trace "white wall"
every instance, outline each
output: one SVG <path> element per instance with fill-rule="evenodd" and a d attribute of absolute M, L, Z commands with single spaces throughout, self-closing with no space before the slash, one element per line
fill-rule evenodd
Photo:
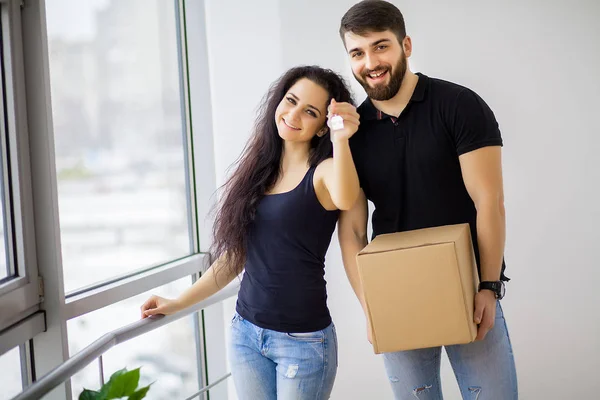
<path fill-rule="evenodd" d="M 254 120 L 256 108 L 270 84 L 282 72 L 281 51 L 281 43 L 279 39 L 278 18 L 278 0 L 245 1 L 227 0 L 207 0 L 205 9 L 213 119 L 213 133 L 217 186 L 221 186 L 225 181 L 229 166 L 237 159 L 249 137 Z M 223 308 L 226 338 L 229 339 L 229 324 L 235 308 L 235 299 L 224 301 Z M 236 399 L 232 380 L 228 378 L 229 399 Z M 220 389 L 216 398 L 211 389 L 211 398 L 223 399 Z M 221 341 L 213 341 L 220 350 Z M 217 319 L 213 316 L 211 323 Z"/>
<path fill-rule="evenodd" d="M 600 367 L 600 317 L 596 289 L 600 278 L 596 249 L 600 236 L 597 226 L 600 222 L 599 162 L 595 157 L 600 149 L 600 131 L 595 115 L 600 109 L 600 24 L 600 4 L 596 1 L 513 1 L 498 3 L 458 0 L 452 2 L 414 1 L 393 1 L 404 12 L 409 34 L 413 37 L 412 70 L 466 85 L 482 95 L 496 113 L 505 139 L 504 168 L 508 228 L 507 273 L 512 279 L 503 303 L 515 353 L 522 399 L 592 398 L 600 389 L 600 381 L 595 377 Z M 353 82 L 337 31 L 341 16 L 355 1 L 340 0 L 318 1 L 255 0 L 251 2 L 214 0 L 207 1 L 208 32 L 217 181 L 222 184 L 226 167 L 238 156 L 253 124 L 254 109 L 270 83 L 291 65 L 316 63 L 346 74 L 360 101 L 365 97 L 361 89 Z M 337 242 L 334 238 L 327 260 L 329 303 L 339 334 L 340 365 L 332 399 L 391 399 L 391 394 L 380 358 L 373 355 L 365 337 L 364 318 L 345 277 Z M 460 398 L 446 360 L 442 371 L 447 400 Z M 225 305 L 228 314 L 233 308 L 233 301 Z"/>

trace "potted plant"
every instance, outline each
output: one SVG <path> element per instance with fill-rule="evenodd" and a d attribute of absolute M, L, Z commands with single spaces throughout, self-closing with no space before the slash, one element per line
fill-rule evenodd
<path fill-rule="evenodd" d="M 140 368 L 134 369 L 136 370 L 127 371 L 127 369 L 123 369 L 116 372 L 111 376 L 108 382 L 103 385 L 99 391 L 95 391 L 86 389 L 79 395 L 79 400 L 105 400 L 127 398 L 127 400 L 136 400 L 143 399 L 146 395 L 150 388 L 150 385 L 138 389 L 138 385 L 140 377 Z"/>

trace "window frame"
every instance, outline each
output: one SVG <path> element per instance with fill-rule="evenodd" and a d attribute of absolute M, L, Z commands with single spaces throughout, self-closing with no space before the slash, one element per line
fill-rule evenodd
<path fill-rule="evenodd" d="M 28 383 L 47 373 L 69 357 L 66 321 L 192 274 L 198 280 L 201 271 L 208 267 L 212 220 L 209 216 L 215 200 L 216 183 L 209 67 L 206 31 L 205 1 L 172 0 L 176 8 L 180 89 L 187 178 L 188 210 L 191 255 L 164 264 L 133 271 L 126 275 L 68 293 L 64 291 L 61 239 L 50 82 L 50 69 L 45 0 L 0 0 L 2 7 L 7 9 L 10 28 L 11 83 L 14 90 L 14 119 L 11 126 L 17 140 L 9 140 L 19 157 L 11 157 L 11 170 L 17 176 L 13 179 L 15 230 L 17 264 L 25 275 L 0 286 L 0 312 L 5 304 L 22 306 L 6 324 L 10 329 L 0 326 L 0 342 L 22 347 L 22 368 L 28 371 Z M 226 369 L 225 338 L 223 334 L 224 318 L 222 307 L 214 307 L 197 314 L 195 328 L 196 343 L 201 345 L 197 350 L 199 384 L 204 386 Z M 47 394 L 47 399 L 71 399 L 70 381 Z M 216 387 L 210 390 L 218 398 L 225 388 Z"/>
<path fill-rule="evenodd" d="M 7 279 L 0 286 L 0 332 L 35 313 L 40 309 L 40 292 L 37 262 L 35 234 L 33 220 L 33 208 L 28 129 L 26 106 L 21 19 L 21 2 L 14 0 L 1 1 L 1 8 L 3 51 L 3 68 L 4 80 L 2 84 L 4 99 L 3 109 L 5 124 L 7 128 L 7 169 L 4 174 L 8 181 L 3 182 L 6 192 L 10 198 L 5 211 L 6 223 L 10 228 L 7 244 L 7 253 L 14 263 L 14 276 Z"/>

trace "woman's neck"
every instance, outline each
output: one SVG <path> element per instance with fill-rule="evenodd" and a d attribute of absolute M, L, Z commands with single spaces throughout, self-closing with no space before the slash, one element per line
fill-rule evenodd
<path fill-rule="evenodd" d="M 281 167 L 283 172 L 290 170 L 303 169 L 307 168 L 309 159 L 310 152 L 309 143 L 285 142 L 284 141 L 284 145 L 282 154 Z"/>

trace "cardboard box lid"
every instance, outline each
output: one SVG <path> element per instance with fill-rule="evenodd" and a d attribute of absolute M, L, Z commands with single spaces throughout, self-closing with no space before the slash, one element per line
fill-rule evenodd
<path fill-rule="evenodd" d="M 452 225 L 409 231 L 379 235 L 361 251 L 360 251 L 357 256 L 405 249 L 454 242 L 458 240 L 465 229 L 469 229 L 469 224 L 464 223 L 462 224 Z"/>

